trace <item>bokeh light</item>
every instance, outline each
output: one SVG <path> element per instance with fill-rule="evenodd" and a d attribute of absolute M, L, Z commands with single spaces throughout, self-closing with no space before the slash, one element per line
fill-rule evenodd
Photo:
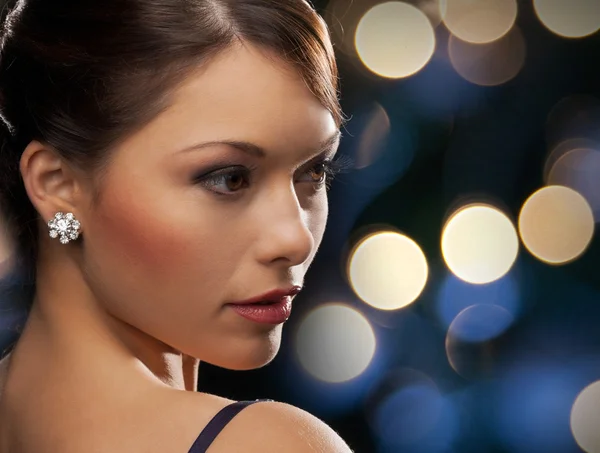
<path fill-rule="evenodd" d="M 559 143 L 550 150 L 544 163 L 543 175 L 545 184 L 550 185 L 548 182 L 548 177 L 552 169 L 555 165 L 557 161 L 561 159 L 565 155 L 570 152 L 577 149 L 596 149 L 600 150 L 600 142 L 585 138 L 571 138 L 559 142 Z"/>
<path fill-rule="evenodd" d="M 354 291 L 365 303 L 382 310 L 394 310 L 407 306 L 416 300 L 423 290 L 426 284 L 428 276 L 428 267 L 425 255 L 417 243 L 408 237 L 399 233 L 389 231 L 375 233 L 364 238 L 355 246 L 350 255 L 347 269 L 348 279 Z"/>
<path fill-rule="evenodd" d="M 474 378 L 487 377 L 495 373 L 497 366 L 495 354 L 498 349 L 496 345 L 500 336 L 513 324 L 514 318 L 508 311 L 498 305 L 488 304 L 481 304 L 468 307 L 459 314 L 451 324 L 448 330 L 445 343 L 448 360 L 453 369 L 460 375 L 466 378 Z"/>
<path fill-rule="evenodd" d="M 357 56 L 356 51 L 355 39 L 356 29 L 360 20 L 368 10 L 380 2 L 380 0 L 358 0 L 350 2 L 346 0 L 329 0 L 324 13 L 324 17 L 331 31 L 332 39 L 338 51 L 352 57 L 353 61 Z"/>
<path fill-rule="evenodd" d="M 375 6 L 365 13 L 358 25 L 355 38 L 357 52 L 365 66 L 377 75 L 388 78 L 403 78 L 414 74 L 424 67 L 430 59 L 435 49 L 435 37 L 433 28 L 430 21 L 424 13 L 414 6 L 401 2 L 387 2 Z"/>
<path fill-rule="evenodd" d="M 514 25 L 517 15 L 517 0 L 445 0 L 443 19 L 446 26 L 452 34 L 464 41 L 479 44 L 492 42 L 504 36 Z"/>
<path fill-rule="evenodd" d="M 367 106 L 367 108 L 359 110 L 353 118 L 353 123 L 347 128 L 348 132 L 356 137 L 362 137 L 364 133 L 369 135 L 364 142 L 357 140 L 351 151 L 352 156 L 360 167 L 352 175 L 352 183 L 356 185 L 360 193 L 351 196 L 358 198 L 372 197 L 395 182 L 409 169 L 415 157 L 415 141 L 414 132 L 407 123 L 396 121 L 393 126 L 386 130 L 386 124 L 375 124 L 378 119 L 384 121 L 386 116 L 381 111 L 377 112 L 377 107 Z M 374 145 L 374 149 L 367 150 L 363 146 Z"/>
<path fill-rule="evenodd" d="M 480 44 L 469 43 L 451 35 L 449 39 L 448 48 L 450 60 L 456 71 L 465 79 L 472 83 L 483 86 L 494 86 L 502 84 L 514 78 L 520 71 L 524 65 L 526 54 L 525 41 L 518 27 L 513 27 L 513 29 L 501 38 L 490 43 Z"/>
<path fill-rule="evenodd" d="M 588 385 L 577 397 L 575 401 L 571 412 L 570 421 L 571 430 L 576 441 L 583 450 L 588 453 L 596 453 L 600 451 L 600 431 L 599 427 L 600 415 L 600 381 Z"/>
<path fill-rule="evenodd" d="M 515 262 L 518 252 L 518 236 L 510 219 L 503 213 L 493 206 L 476 204 L 463 207 L 453 214 L 446 223 L 442 236 L 441 245 L 443 256 L 449 269 L 458 277 L 470 283 L 479 284 L 488 283 L 500 278 L 508 272 Z"/>
<path fill-rule="evenodd" d="M 378 451 L 389 452 L 401 451 L 406 452 L 425 451 L 434 453 L 446 451 L 458 433 L 458 426 L 456 409 L 448 398 L 442 395 L 436 384 L 424 373 L 411 369 L 401 369 L 395 371 L 386 377 L 369 402 L 369 421 L 381 447 Z"/>
<path fill-rule="evenodd" d="M 463 310 L 473 305 L 490 304 L 502 307 L 515 317 L 521 313 L 522 307 L 521 295 L 515 278 L 511 272 L 499 279 L 486 284 L 473 285 L 462 280 L 451 274 L 447 275 L 440 288 L 437 298 L 436 308 L 437 316 L 444 326 L 448 327 Z"/>
<path fill-rule="evenodd" d="M 568 140 L 580 140 L 585 139 L 600 142 L 600 131 L 598 127 L 600 123 L 600 100 L 592 95 L 586 94 L 574 94 L 562 98 L 555 104 L 549 113 L 546 124 L 546 140 L 550 148 L 558 147 L 562 143 Z"/>
<path fill-rule="evenodd" d="M 438 25 L 442 23 L 443 17 L 445 14 L 446 4 L 446 0 L 415 0 L 413 3 L 428 17 L 433 27 L 437 27 Z"/>
<path fill-rule="evenodd" d="M 448 336 L 459 340 L 470 342 L 481 342 L 489 340 L 498 336 L 504 332 L 512 323 L 514 318 L 503 308 L 499 306 L 491 304 L 478 304 L 467 308 L 460 313 L 451 324 L 448 332 Z"/>
<path fill-rule="evenodd" d="M 358 58 L 355 40 L 356 30 L 359 23 L 367 11 L 379 4 L 383 3 L 382 0 L 329 0 L 323 14 L 331 32 L 332 40 L 337 50 L 346 56 L 350 56 L 353 63 Z M 405 2 L 419 9 L 429 20 L 432 27 L 436 27 L 440 25 L 445 11 L 445 0 L 410 0 Z"/>
<path fill-rule="evenodd" d="M 316 308 L 303 318 L 296 333 L 295 339 L 297 356 L 301 365 L 309 374 L 323 381 L 333 383 L 341 383 L 352 379 L 360 375 L 367 367 L 374 356 L 376 345 L 376 340 L 374 332 L 368 320 L 356 310 L 343 304 L 331 303 Z"/>
<path fill-rule="evenodd" d="M 538 17 L 545 27 L 555 34 L 567 38 L 579 38 L 591 35 L 600 29 L 600 8 L 597 0 L 534 0 L 533 2 L 535 11 Z"/>
<path fill-rule="evenodd" d="M 567 359 L 554 363 L 542 361 L 534 356 L 527 356 L 497 377 L 492 388 L 493 399 L 490 405 L 493 411 L 492 425 L 496 436 L 505 446 L 505 451 L 521 453 L 543 452 L 548 453 L 561 453 L 578 451 L 570 429 L 570 415 L 573 403 L 587 379 L 584 372 Z"/>
<path fill-rule="evenodd" d="M 357 118 L 365 123 L 359 137 L 354 158 L 354 164 L 355 168 L 360 169 L 370 166 L 373 162 L 377 160 L 385 150 L 385 144 L 389 136 L 391 123 L 387 111 L 378 103 L 374 103 L 367 113 L 363 114 L 364 118 Z"/>
<path fill-rule="evenodd" d="M 594 220 L 592 210 L 583 196 L 572 189 L 562 186 L 547 186 L 537 191 L 527 199 L 522 208 L 519 217 L 519 231 L 522 241 L 531 254 L 545 262 L 555 264 L 562 264 L 570 262 L 580 256 L 587 248 L 591 241 L 594 231 Z"/>
<path fill-rule="evenodd" d="M 481 107 L 481 102 L 485 95 L 484 90 L 480 90 L 478 86 L 466 80 L 456 72 L 449 58 L 433 58 L 418 76 L 406 79 L 396 88 L 404 98 L 403 109 L 413 109 L 421 115 L 425 117 L 444 122 L 447 126 L 448 136 L 452 132 L 455 122 L 455 113 L 474 115 Z"/>
<path fill-rule="evenodd" d="M 561 157 L 557 156 L 555 161 L 548 171 L 546 182 L 549 185 L 558 185 L 568 187 L 576 191 L 584 197 L 591 208 L 596 222 L 600 221 L 600 148 L 575 148 L 564 153 Z"/>

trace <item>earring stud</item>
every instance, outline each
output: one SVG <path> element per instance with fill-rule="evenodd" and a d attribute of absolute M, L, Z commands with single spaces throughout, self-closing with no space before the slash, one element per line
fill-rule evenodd
<path fill-rule="evenodd" d="M 62 244 L 68 244 L 71 240 L 75 240 L 79 237 L 80 222 L 74 217 L 73 213 L 67 213 L 57 212 L 54 217 L 48 222 L 49 234 L 51 238 L 58 238 Z"/>

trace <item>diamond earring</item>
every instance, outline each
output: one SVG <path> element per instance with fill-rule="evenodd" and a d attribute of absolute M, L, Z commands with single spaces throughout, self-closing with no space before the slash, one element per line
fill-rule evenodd
<path fill-rule="evenodd" d="M 63 244 L 67 244 L 72 240 L 76 240 L 79 235 L 80 222 L 74 218 L 73 213 L 67 213 L 57 212 L 54 217 L 48 222 L 49 234 L 50 238 L 55 238 L 59 237 L 60 242 Z"/>

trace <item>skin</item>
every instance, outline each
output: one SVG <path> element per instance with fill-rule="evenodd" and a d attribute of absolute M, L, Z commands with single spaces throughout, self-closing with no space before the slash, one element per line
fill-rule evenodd
<path fill-rule="evenodd" d="M 10 414 L 11 401 L 18 401 L 24 420 L 33 421 L 25 408 L 29 388 L 40 388 L 35 404 L 36 426 L 51 422 L 56 413 L 49 409 L 67 401 L 88 412 L 89 394 L 102 395 L 97 414 L 136 406 L 149 397 L 175 401 L 173 391 L 195 390 L 199 361 L 239 371 L 268 365 L 280 348 L 282 325 L 259 324 L 242 318 L 225 304 L 252 297 L 272 289 L 301 285 L 323 237 L 328 211 L 326 188 L 314 182 L 321 179 L 322 170 L 313 160 L 335 155 L 338 143 L 335 139 L 325 151 L 320 147 L 339 131 L 333 119 L 291 67 L 252 45 L 239 43 L 218 55 L 210 64 L 191 75 L 175 91 L 171 107 L 115 149 L 100 188 L 100 201 L 93 204 L 89 175 L 81 174 L 42 143 L 32 141 L 23 154 L 20 167 L 28 194 L 42 219 L 38 268 L 38 292 L 23 334 L 10 358 L 12 364 L 5 381 L 5 400 L 0 401 L 0 426 L 3 414 Z M 63 245 L 47 236 L 45 223 L 58 211 L 73 212 L 82 225 L 80 243 Z M 251 167 L 249 180 L 219 177 L 204 184 L 193 179 L 213 169 L 233 166 Z M 229 145 L 219 144 L 181 151 L 195 144 L 226 140 L 250 142 L 264 149 L 264 157 L 251 155 Z M 211 413 L 228 401 L 207 398 Z M 197 421 L 189 434 L 197 435 Z M 42 372 L 46 379 L 40 384 L 38 377 Z"/>

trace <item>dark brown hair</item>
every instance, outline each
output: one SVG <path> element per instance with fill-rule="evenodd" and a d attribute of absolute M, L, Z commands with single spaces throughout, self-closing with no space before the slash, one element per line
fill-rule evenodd
<path fill-rule="evenodd" d="M 87 172 L 94 181 L 111 156 L 109 151 L 168 107 L 170 93 L 189 73 L 237 40 L 249 42 L 274 52 L 297 69 L 307 85 L 340 125 L 343 119 L 338 100 L 337 69 L 325 22 L 305 0 L 101 0 L 15 0 L 6 2 L 0 17 L 0 113 L 4 124 L 0 124 L 0 205 L 3 216 L 15 238 L 19 261 L 34 283 L 38 241 L 37 221 L 38 216 L 25 191 L 19 168 L 20 157 L 30 140 L 38 140 L 52 146 L 66 161 Z"/>

